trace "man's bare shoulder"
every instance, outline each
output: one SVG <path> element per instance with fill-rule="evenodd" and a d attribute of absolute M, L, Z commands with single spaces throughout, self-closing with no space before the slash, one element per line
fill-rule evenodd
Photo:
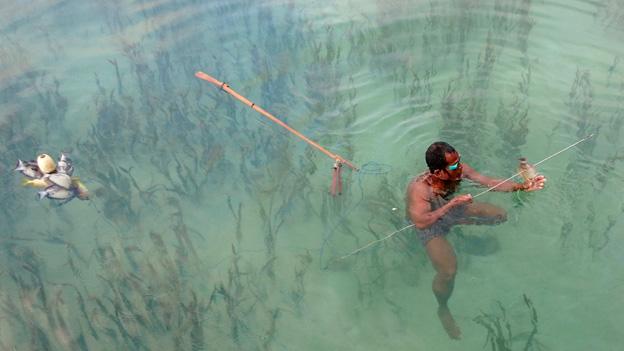
<path fill-rule="evenodd" d="M 410 201 L 424 200 L 428 200 L 431 186 L 426 180 L 426 176 L 418 176 L 411 180 L 407 190 L 407 195 Z"/>

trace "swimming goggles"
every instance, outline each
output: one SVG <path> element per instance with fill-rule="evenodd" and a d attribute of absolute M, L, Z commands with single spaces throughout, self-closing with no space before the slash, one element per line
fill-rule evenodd
<path fill-rule="evenodd" d="M 459 157 L 457 162 L 453 164 L 448 166 L 448 170 L 453 171 L 459 168 L 460 162 L 461 157 Z"/>

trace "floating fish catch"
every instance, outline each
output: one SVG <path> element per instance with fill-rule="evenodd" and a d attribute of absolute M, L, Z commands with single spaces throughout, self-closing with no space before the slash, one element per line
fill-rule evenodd
<path fill-rule="evenodd" d="M 89 191 L 78 177 L 72 177 L 74 170 L 72 161 L 65 153 L 61 153 L 58 164 L 49 154 L 40 154 L 35 160 L 29 161 L 18 160 L 14 171 L 20 172 L 25 178 L 22 182 L 22 185 L 44 190 L 38 191 L 37 195 L 40 200 L 46 198 L 61 201 L 60 205 L 66 203 L 76 197 L 82 200 L 89 200 Z"/>

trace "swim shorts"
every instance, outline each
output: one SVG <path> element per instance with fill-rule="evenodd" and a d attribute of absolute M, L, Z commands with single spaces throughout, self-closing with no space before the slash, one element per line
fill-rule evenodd
<path fill-rule="evenodd" d="M 450 231 L 453 225 L 457 224 L 460 219 L 464 218 L 465 206 L 461 205 L 453 208 L 446 214 L 435 223 L 428 228 L 424 229 L 416 229 L 417 235 L 423 246 L 424 246 L 433 238 L 439 236 L 446 236 Z"/>

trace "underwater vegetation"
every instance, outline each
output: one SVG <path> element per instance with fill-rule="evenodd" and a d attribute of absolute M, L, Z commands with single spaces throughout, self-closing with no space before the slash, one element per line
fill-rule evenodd
<path fill-rule="evenodd" d="M 0 349 L 69 350 L 210 350 L 214 349 L 287 350 L 323 301 L 325 277 L 337 276 L 353 286 L 342 307 L 360 318 L 379 302 L 391 318 L 407 326 L 410 309 L 392 290 L 428 287 L 431 270 L 424 250 L 410 230 L 345 260 L 337 259 L 404 226 L 403 200 L 406 182 L 423 167 L 422 150 L 433 138 L 446 139 L 471 154 L 492 156 L 475 159 L 473 166 L 499 170 L 513 169 L 532 137 L 549 134 L 547 150 L 563 138 L 601 132 L 566 162 L 553 188 L 561 200 L 561 229 L 556 231 L 563 255 L 587 252 L 598 258 L 617 244 L 622 205 L 604 212 L 599 200 L 584 201 L 592 190 L 605 195 L 618 179 L 624 158 L 619 143 L 624 116 L 621 55 L 614 54 L 605 69 L 583 66 L 567 78 L 562 100 L 566 110 L 559 125 L 541 124 L 533 101 L 542 68 L 530 49 L 538 3 L 528 0 L 458 1 L 448 2 L 370 1 L 371 12 L 350 1 L 347 13 L 333 13 L 331 8 L 301 1 L 262 2 L 258 1 L 110 1 L 79 5 L 65 18 L 70 2 L 48 1 L 44 9 L 31 9 L 0 26 L 0 175 L 0 282 Z M 60 207 L 35 202 L 11 171 L 16 159 L 56 150 L 70 153 L 93 199 Z M 223 80 L 330 150 L 362 164 L 362 172 L 345 172 L 343 196 L 329 196 L 332 162 L 283 132 L 215 88 L 192 77 L 201 68 Z M 524 308 L 502 306 L 474 318 L 486 330 L 485 345 L 493 350 L 540 350 L 537 313 L 530 298 L 523 296 Z M 472 239 L 458 230 L 458 253 L 484 256 L 507 249 L 496 240 Z M 616 1 L 597 2 L 597 17 L 608 30 L 618 26 L 623 7 Z M 518 58 L 503 85 L 498 74 L 507 70 L 510 54 Z M 618 100 L 612 106 L 600 101 L 604 88 Z M 78 35 L 94 44 L 78 54 L 83 43 Z M 331 324 L 341 338 L 349 333 Z M 400 133 L 387 132 L 386 124 L 400 129 Z"/>
<path fill-rule="evenodd" d="M 483 312 L 472 320 L 487 330 L 484 348 L 488 348 L 494 351 L 511 351 L 515 350 L 532 351 L 546 350 L 545 346 L 537 339 L 538 330 L 538 315 L 531 299 L 525 294 L 521 295 L 526 309 L 523 318 L 530 320 L 530 329 L 521 331 L 516 330 L 517 327 L 512 328 L 508 310 L 497 300 L 497 310 L 490 313 Z"/>

